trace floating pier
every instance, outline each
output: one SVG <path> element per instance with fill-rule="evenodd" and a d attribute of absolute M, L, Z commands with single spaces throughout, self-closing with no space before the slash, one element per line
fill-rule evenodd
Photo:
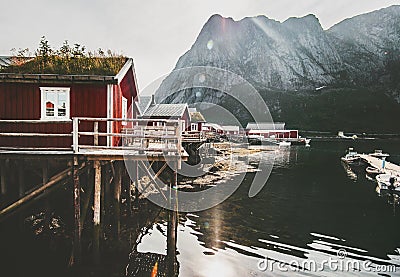
<path fill-rule="evenodd" d="M 383 171 L 383 173 L 394 175 L 399 175 L 400 177 L 400 166 L 382 159 L 366 154 L 360 154 L 360 158 L 365 162 L 374 167 Z"/>

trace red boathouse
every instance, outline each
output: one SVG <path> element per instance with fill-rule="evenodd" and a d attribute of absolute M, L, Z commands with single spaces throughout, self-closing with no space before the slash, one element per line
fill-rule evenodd
<path fill-rule="evenodd" d="M 108 59 L 113 59 L 114 65 L 116 59 L 120 66 L 110 74 L 109 68 L 104 72 L 108 74 L 102 74 L 98 70 L 94 73 L 90 71 L 78 74 L 44 73 L 34 73 L 19 69 L 19 65 L 13 65 L 13 58 L 9 58 L 8 66 L 0 70 L 0 133 L 19 132 L 23 135 L 15 137 L 0 136 L 0 147 L 49 148 L 71 148 L 72 141 L 71 137 L 61 136 L 46 136 L 46 134 L 72 134 L 72 121 L 73 117 L 87 118 L 136 118 L 138 113 L 137 106 L 135 102 L 138 92 L 133 60 L 128 58 L 103 58 L 106 66 Z M 105 133 L 119 133 L 124 122 L 99 121 L 98 131 Z M 99 145 L 108 146 L 119 145 L 119 137 L 99 137 Z M 80 131 L 93 131 L 93 125 L 83 121 L 80 125 Z M 85 144 L 92 144 L 94 138 L 82 136 L 79 141 Z M 24 133 L 37 133 L 43 136 L 23 136 Z M 129 109 L 134 102 L 133 109 Z M 25 123 L 20 120 L 31 121 Z M 129 110 L 133 114 L 128 114 Z"/>

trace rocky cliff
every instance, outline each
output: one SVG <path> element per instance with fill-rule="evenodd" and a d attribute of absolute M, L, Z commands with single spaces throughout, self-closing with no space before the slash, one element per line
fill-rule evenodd
<path fill-rule="evenodd" d="M 322 28 L 318 20 L 313 14 L 300 18 L 290 18 L 281 23 L 263 16 L 247 18 L 237 21 L 214 14 L 204 26 L 192 47 L 178 61 L 174 70 L 162 83 L 156 94 L 156 100 L 164 102 L 187 102 L 191 103 L 204 101 L 220 104 L 224 102 L 224 93 L 217 89 L 204 87 L 192 81 L 194 74 L 191 68 L 200 66 L 217 68 L 229 71 L 239 76 L 226 78 L 222 75 L 225 90 L 238 83 L 238 77 L 247 81 L 259 91 L 291 92 L 288 96 L 295 94 L 314 94 L 322 88 L 324 90 L 346 88 L 379 88 L 384 94 L 400 103 L 400 5 L 391 7 L 347 19 L 326 30 Z M 279 103 L 271 103 L 276 109 L 280 110 Z M 206 77 L 207 70 L 203 69 Z"/>

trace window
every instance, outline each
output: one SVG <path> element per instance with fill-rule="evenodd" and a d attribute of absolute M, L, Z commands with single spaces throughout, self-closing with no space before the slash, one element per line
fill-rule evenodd
<path fill-rule="evenodd" d="M 70 119 L 70 88 L 59 88 L 45 87 L 41 87 L 41 119 L 46 120 L 63 120 Z"/>
<path fill-rule="evenodd" d="M 197 129 L 198 126 L 197 123 L 192 123 L 191 126 L 191 131 L 198 131 L 198 127 Z"/>

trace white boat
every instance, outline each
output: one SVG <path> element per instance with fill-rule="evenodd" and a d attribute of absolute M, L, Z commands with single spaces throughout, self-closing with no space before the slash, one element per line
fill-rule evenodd
<path fill-rule="evenodd" d="M 396 176 L 389 174 L 380 174 L 376 176 L 376 180 L 378 184 L 378 187 L 380 191 L 388 191 L 398 193 L 400 194 L 400 176 Z"/>
<path fill-rule="evenodd" d="M 375 152 L 368 155 L 371 156 L 382 159 L 390 156 L 389 154 L 385 153 L 384 154 L 382 150 L 375 150 Z"/>
<path fill-rule="evenodd" d="M 249 144 L 254 145 L 275 145 L 275 146 L 279 144 L 277 140 L 273 138 L 265 138 L 264 136 L 258 135 L 250 135 L 247 137 L 248 139 Z"/>
<path fill-rule="evenodd" d="M 339 131 L 338 133 L 338 137 L 340 138 L 347 139 L 352 139 L 354 140 L 358 138 L 357 135 L 349 136 L 344 135 L 344 132 L 343 131 Z"/>
<path fill-rule="evenodd" d="M 291 142 L 287 141 L 282 141 L 280 142 L 279 143 L 279 147 L 286 147 L 291 146 Z"/>
<path fill-rule="evenodd" d="M 368 166 L 366 169 L 366 173 L 371 176 L 375 176 L 379 174 L 383 174 L 384 172 L 380 169 L 377 168 L 373 166 Z"/>
<path fill-rule="evenodd" d="M 341 160 L 347 163 L 351 163 L 355 162 L 360 161 L 360 156 L 353 148 L 349 148 L 347 151 L 346 155 L 343 157 L 341 157 Z"/>

